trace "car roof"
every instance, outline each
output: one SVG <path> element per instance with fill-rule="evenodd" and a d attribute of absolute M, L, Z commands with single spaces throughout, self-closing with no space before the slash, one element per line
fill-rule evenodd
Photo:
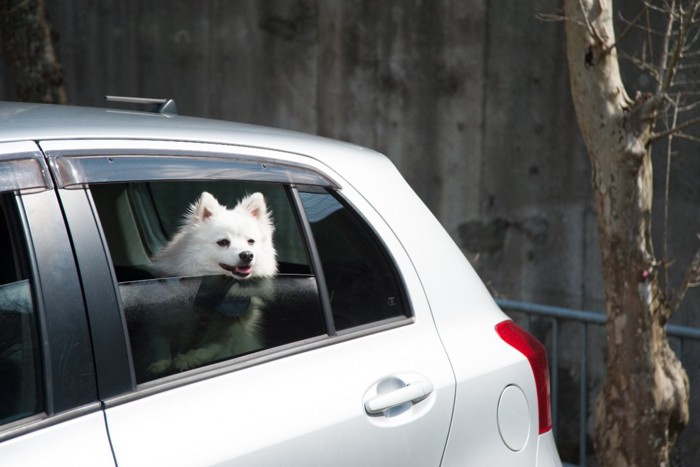
<path fill-rule="evenodd" d="M 321 159 L 346 151 L 378 156 L 376 152 L 360 146 L 335 140 L 298 132 L 248 124 L 162 113 L 146 112 L 101 108 L 13 102 L 0 102 L 0 142 L 32 140 L 37 141 L 54 140 L 99 139 L 161 140 L 172 141 L 203 142 L 265 148 L 308 155 Z"/>

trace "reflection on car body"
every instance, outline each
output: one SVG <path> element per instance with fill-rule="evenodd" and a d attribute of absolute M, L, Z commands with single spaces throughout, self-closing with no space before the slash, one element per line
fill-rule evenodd
<path fill-rule="evenodd" d="M 314 278 L 309 276 L 286 274 L 273 278 L 257 279 L 242 281 L 221 275 L 186 278 L 155 279 L 120 283 L 120 292 L 129 333 L 137 380 L 142 383 L 167 373 L 174 373 L 291 342 L 323 334 L 320 305 L 315 293 L 316 287 Z M 239 322 L 250 310 L 251 300 L 260 301 L 257 308 L 264 311 L 253 329 Z M 172 355 L 177 363 L 177 355 L 192 353 L 197 360 L 192 364 L 165 366 L 159 363 Z M 218 348 L 209 350 L 210 354 L 196 357 L 197 350 L 202 348 L 202 342 L 220 344 Z"/>

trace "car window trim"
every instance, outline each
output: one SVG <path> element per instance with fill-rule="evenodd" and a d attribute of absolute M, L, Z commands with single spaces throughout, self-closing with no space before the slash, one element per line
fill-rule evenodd
<path fill-rule="evenodd" d="M 97 400 L 97 390 L 94 369 L 92 343 L 89 335 L 78 271 L 73 260 L 73 252 L 57 198 L 54 191 L 19 193 L 15 198 L 19 213 L 19 221 L 26 244 L 32 284 L 34 305 L 38 319 L 38 332 L 41 343 L 41 352 L 43 372 L 44 410 L 49 417 Z M 75 283 L 67 286 L 63 281 L 75 274 Z M 67 355 L 71 355 L 74 362 L 67 366 Z M 59 241 L 65 233 L 66 243 Z"/>
<path fill-rule="evenodd" d="M 42 191 L 52 189 L 53 185 L 44 156 L 34 141 L 17 141 L 0 143 L 0 192 L 22 190 L 29 191 L 33 190 Z"/>
<path fill-rule="evenodd" d="M 57 189 L 57 193 L 69 227 L 69 232 L 80 277 L 94 351 L 94 356 L 98 397 L 102 399 L 133 390 L 135 386 L 135 379 L 125 321 L 111 258 L 106 248 L 101 225 L 89 190 L 75 190 Z"/>
<path fill-rule="evenodd" d="M 99 402 L 94 402 L 76 407 L 54 415 L 44 412 L 35 414 L 26 418 L 20 419 L 5 425 L 0 425 L 0 443 L 37 431 L 61 424 L 65 422 L 98 412 L 102 411 L 102 404 Z"/>
<path fill-rule="evenodd" d="M 281 151 L 247 147 L 204 143 L 158 141 L 102 140 L 58 141 L 52 140 L 38 143 L 49 160 L 58 188 L 78 188 L 86 184 L 168 180 L 229 180 L 238 179 L 250 181 L 306 184 L 330 187 L 337 189 L 341 186 L 327 175 L 306 164 L 279 159 Z M 175 165 L 177 170 L 163 170 L 164 163 Z M 209 167 L 201 168 L 203 160 Z"/>
<path fill-rule="evenodd" d="M 311 268 L 316 278 L 327 335 L 333 337 L 337 335 L 330 299 L 320 257 L 311 228 L 296 185 L 290 185 L 288 191 L 293 209 L 298 220 L 304 244 L 307 249 Z"/>
<path fill-rule="evenodd" d="M 283 184 L 291 197 L 292 206 L 300 226 L 306 248 L 313 248 L 313 235 L 296 187 L 313 188 L 332 194 L 361 218 L 383 249 L 387 247 L 364 217 L 340 194 L 340 185 L 315 169 L 286 162 L 280 163 L 254 154 L 249 158 L 241 157 L 241 152 L 257 152 L 249 148 L 227 147 L 228 153 L 213 152 L 212 145 L 205 143 L 187 143 L 177 149 L 159 146 L 146 151 L 142 147 L 143 141 L 136 142 L 131 146 L 122 144 L 117 149 L 104 147 L 91 148 L 93 141 L 83 142 L 82 147 L 76 149 L 73 142 L 48 141 L 40 143 L 49 159 L 49 164 L 60 192 L 68 192 L 94 184 L 173 180 L 182 182 L 211 179 L 257 181 L 272 181 Z M 404 314 L 346 329 L 340 334 L 335 329 L 327 288 L 325 284 L 318 251 L 307 251 L 318 282 L 327 334 L 273 348 L 140 384 L 136 382 L 133 372 L 129 376 L 129 385 L 124 384 L 121 391 L 101 393 L 100 399 L 108 406 L 178 386 L 213 377 L 272 360 L 407 325 L 415 322 L 403 280 L 391 254 L 386 253 L 399 283 L 406 307 Z M 130 162 L 145 162 L 134 178 L 134 173 L 110 169 L 110 164 L 120 160 L 125 162 L 127 157 Z M 203 171 L 197 168 L 207 164 L 235 166 L 242 169 L 237 172 L 222 172 L 218 170 Z M 163 167 L 152 162 L 186 161 L 178 163 L 187 170 L 163 173 Z M 260 179 L 260 171 L 274 165 L 278 169 L 272 177 Z M 123 310 L 117 293 L 119 315 L 124 322 Z M 113 288 L 118 291 L 116 277 L 112 277 Z M 100 232 L 102 243 L 106 246 L 104 236 Z"/>

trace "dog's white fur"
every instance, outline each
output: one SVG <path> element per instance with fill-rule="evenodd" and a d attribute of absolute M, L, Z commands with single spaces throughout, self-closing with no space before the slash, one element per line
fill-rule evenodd
<path fill-rule="evenodd" d="M 166 246 L 152 258 L 152 265 L 155 270 L 166 276 L 194 276 L 224 274 L 230 274 L 239 279 L 250 277 L 271 277 L 277 273 L 276 254 L 272 239 L 274 226 L 264 198 L 261 193 L 255 193 L 244 198 L 231 210 L 222 205 L 209 192 L 203 192 L 198 201 L 192 204 L 180 228 Z M 250 273 L 244 274 L 242 269 L 236 269 L 245 266 L 240 256 L 246 250 L 253 254 Z"/>
<path fill-rule="evenodd" d="M 264 303 L 272 294 L 272 284 L 268 279 L 277 273 L 276 253 L 273 242 L 274 224 L 262 193 L 254 193 L 244 198 L 232 209 L 228 209 L 207 192 L 203 192 L 198 201 L 191 205 L 183 223 L 170 241 L 152 259 L 152 267 L 157 274 L 170 277 L 220 275 L 227 275 L 238 280 L 259 279 L 254 287 L 244 287 L 236 283 L 228 290 L 229 295 L 250 300 L 247 310 L 241 316 L 230 316 L 215 312 L 208 316 L 207 328 L 198 339 L 197 347 L 175 355 L 170 350 L 156 358 L 156 362 L 149 366 L 149 372 L 156 374 L 172 369 L 180 371 L 262 347 L 256 334 Z M 177 323 L 191 335 L 193 329 L 202 326 L 195 320 Z M 187 347 L 187 343 L 170 343 L 165 346 L 169 348 Z"/>

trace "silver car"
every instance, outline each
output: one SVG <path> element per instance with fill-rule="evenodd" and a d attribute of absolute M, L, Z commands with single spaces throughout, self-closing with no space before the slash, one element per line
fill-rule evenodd
<path fill-rule="evenodd" d="M 354 466 L 561 466 L 551 430 L 547 360 L 543 346 L 501 312 L 459 249 L 385 156 L 361 147 L 312 136 L 254 126 L 178 116 L 170 105 L 148 112 L 0 102 L 0 464 L 4 466 Z M 240 277 L 227 269 L 203 275 L 158 274 L 152 259 L 179 232 L 190 207 L 204 191 L 229 208 L 248 193 L 262 193 L 272 214 L 278 274 L 262 279 Z M 206 346 L 222 350 L 180 365 L 177 358 Z M 218 340 L 222 329 L 237 329 L 232 346 Z M 252 304 L 256 304 L 256 325 L 248 327 Z M 191 261 L 207 260 L 197 252 Z"/>

